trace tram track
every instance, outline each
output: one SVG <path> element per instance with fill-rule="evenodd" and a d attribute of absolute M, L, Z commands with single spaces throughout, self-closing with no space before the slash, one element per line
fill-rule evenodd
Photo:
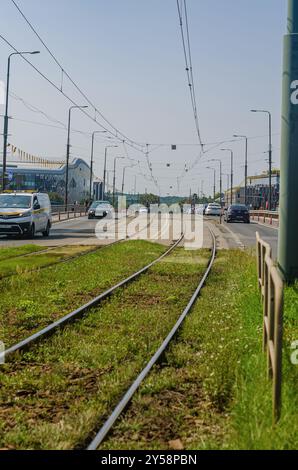
<path fill-rule="evenodd" d="M 127 390 L 105 422 L 88 445 L 87 450 L 92 451 L 97 450 L 101 444 L 109 434 L 116 422 L 127 407 L 135 394 L 150 372 L 155 364 L 157 364 L 168 348 L 177 334 L 186 317 L 192 309 L 209 275 L 216 257 L 216 239 L 211 229 L 209 229 L 212 237 L 213 244 L 212 253 L 207 268 L 189 302 L 177 321 L 163 342 L 144 368 L 139 374 Z"/>

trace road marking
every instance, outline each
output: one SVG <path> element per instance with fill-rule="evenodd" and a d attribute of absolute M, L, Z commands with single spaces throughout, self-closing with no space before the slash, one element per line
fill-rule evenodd
<path fill-rule="evenodd" d="M 234 240 L 236 243 L 241 249 L 245 249 L 245 246 L 241 241 L 240 237 L 236 234 L 224 223 L 223 225 L 227 231 L 231 234 L 234 239 Z"/>

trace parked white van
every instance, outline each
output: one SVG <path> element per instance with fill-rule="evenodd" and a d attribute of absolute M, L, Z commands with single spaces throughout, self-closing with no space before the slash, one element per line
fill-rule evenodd
<path fill-rule="evenodd" d="M 22 191 L 18 192 L 4 192 L 0 194 L 0 235 L 19 235 L 34 239 L 35 233 L 41 233 L 47 238 L 49 235 L 52 224 L 51 205 L 49 197 L 46 193 L 39 193 L 33 192 Z"/>

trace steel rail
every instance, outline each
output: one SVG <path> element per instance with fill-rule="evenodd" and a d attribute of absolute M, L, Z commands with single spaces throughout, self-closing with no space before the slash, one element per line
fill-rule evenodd
<path fill-rule="evenodd" d="M 88 447 L 87 450 L 96 450 L 103 441 L 121 414 L 127 406 L 138 389 L 153 367 L 164 353 L 177 333 L 180 327 L 191 310 L 199 295 L 204 285 L 213 265 L 216 255 L 216 242 L 214 234 L 209 227 L 213 242 L 212 254 L 207 268 L 203 277 L 187 306 L 174 326 L 160 347 L 152 357 L 150 360 L 127 391 L 114 410 Z"/>
<path fill-rule="evenodd" d="M 54 333 L 54 331 L 77 319 L 81 318 L 87 311 L 96 306 L 102 301 L 106 299 L 118 289 L 124 286 L 137 278 L 163 259 L 168 255 L 180 244 L 184 237 L 183 233 L 180 238 L 162 255 L 152 262 L 127 278 L 118 283 L 90 301 L 86 304 L 82 306 L 56 321 L 34 334 L 7 349 L 6 351 L 0 353 L 0 362 L 11 356 L 17 352 L 23 351 L 41 339 L 49 336 Z"/>

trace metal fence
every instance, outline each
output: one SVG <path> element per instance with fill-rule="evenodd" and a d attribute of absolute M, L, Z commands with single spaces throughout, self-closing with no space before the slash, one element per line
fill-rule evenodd
<path fill-rule="evenodd" d="M 69 206 L 61 205 L 52 205 L 52 212 L 53 220 L 54 222 L 66 220 L 79 217 L 85 216 L 87 212 L 87 208 L 85 206 L 81 205 L 67 205 Z"/>
<path fill-rule="evenodd" d="M 282 367 L 282 345 L 283 323 L 283 301 L 284 283 L 278 271 L 273 262 L 272 257 L 271 248 L 269 244 L 263 241 L 257 232 L 257 258 L 258 284 L 261 292 L 263 307 L 263 348 L 267 355 L 267 368 L 268 378 L 272 379 L 273 383 L 273 419 L 274 423 L 279 420 L 281 412 Z"/>
<path fill-rule="evenodd" d="M 275 211 L 257 210 L 251 210 L 250 213 L 251 219 L 254 220 L 271 225 L 278 226 L 279 224 L 279 212 Z"/>

